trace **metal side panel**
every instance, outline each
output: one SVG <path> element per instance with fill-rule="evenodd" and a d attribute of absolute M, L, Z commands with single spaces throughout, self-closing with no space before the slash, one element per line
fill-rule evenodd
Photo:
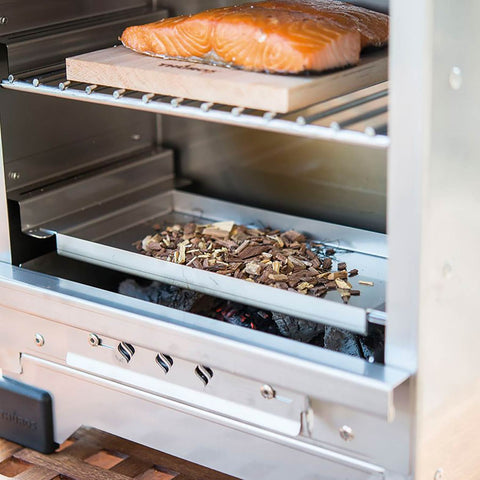
<path fill-rule="evenodd" d="M 392 421 L 395 415 L 394 392 L 409 376 L 403 371 L 375 364 L 334 352 L 255 331 L 241 328 L 195 315 L 148 303 L 72 282 L 24 270 L 0 263 L 0 304 L 5 315 L 11 317 L 11 329 L 4 325 L 0 348 L 0 360 L 4 369 L 18 371 L 18 352 L 41 354 L 67 363 L 67 353 L 76 353 L 85 356 L 75 342 L 68 342 L 62 332 L 67 327 L 81 330 L 81 344 L 88 347 L 90 333 L 124 342 L 139 350 L 146 349 L 163 353 L 231 374 L 258 382 L 258 392 L 264 384 L 344 406 Z M 39 350 L 34 341 L 35 335 L 44 323 L 44 346 Z M 23 316 L 35 319 L 33 323 L 21 330 Z"/>

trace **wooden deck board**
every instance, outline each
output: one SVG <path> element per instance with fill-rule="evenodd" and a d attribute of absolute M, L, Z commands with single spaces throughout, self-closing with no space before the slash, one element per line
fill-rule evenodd
<path fill-rule="evenodd" d="M 9 479 L 26 480 L 153 480 L 236 480 L 232 477 L 181 459 L 91 428 L 81 428 L 74 433 L 67 442 L 51 455 L 45 455 L 4 440 L 0 439 L 0 480 Z"/>

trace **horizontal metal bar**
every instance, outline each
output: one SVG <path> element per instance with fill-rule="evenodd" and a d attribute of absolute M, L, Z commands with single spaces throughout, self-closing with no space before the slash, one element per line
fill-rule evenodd
<path fill-rule="evenodd" d="M 13 80 L 12 82 L 2 82 L 2 86 L 5 88 L 69 99 L 145 111 L 156 113 L 195 119 L 274 132 L 315 139 L 329 140 L 344 143 L 367 146 L 375 148 L 386 148 L 390 145 L 389 138 L 383 135 L 368 135 L 363 132 L 343 129 L 338 130 L 330 127 L 298 123 L 294 121 L 278 118 L 271 111 L 266 115 L 255 115 L 234 109 L 232 114 L 232 107 L 217 105 L 203 104 L 199 107 L 188 104 L 189 100 L 172 99 L 169 103 L 157 101 L 147 93 L 141 98 L 133 98 L 129 96 L 123 96 L 115 100 L 111 94 L 101 93 L 97 90 L 89 94 L 71 87 L 63 90 L 53 86 L 41 85 L 35 88 L 31 83 Z M 387 92 L 383 91 L 371 96 L 366 100 L 362 98 L 349 103 L 349 108 L 372 100 L 374 96 L 386 96 Z M 347 107 L 337 107 L 338 111 L 344 111 Z"/>
<path fill-rule="evenodd" d="M 379 92 L 351 101 L 339 106 L 318 113 L 305 118 L 303 117 L 298 117 L 297 122 L 301 124 L 309 124 L 319 120 L 336 114 L 367 103 L 375 100 L 381 98 L 388 96 L 388 89 L 383 91 Z"/>
<path fill-rule="evenodd" d="M 388 111 L 388 107 L 381 107 L 374 110 L 366 112 L 354 117 L 347 120 L 343 121 L 338 124 L 338 128 L 344 128 L 348 126 L 353 125 L 358 123 L 378 116 Z"/>

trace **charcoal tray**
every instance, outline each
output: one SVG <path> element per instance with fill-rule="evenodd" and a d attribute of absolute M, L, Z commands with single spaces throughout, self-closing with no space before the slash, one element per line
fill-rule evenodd
<path fill-rule="evenodd" d="M 52 228 L 57 238 L 57 251 L 61 255 L 147 278 L 265 309 L 350 330 L 357 333 L 366 333 L 369 314 L 384 310 L 386 269 L 386 236 L 379 234 L 235 204 L 176 190 L 170 190 L 142 202 L 83 226 L 76 230 L 71 228 L 67 231 Z M 361 290 L 361 296 L 351 298 L 348 304 L 344 304 L 338 292 L 330 291 L 322 298 L 304 295 L 246 281 L 161 260 L 138 253 L 133 243 L 153 233 L 153 224 L 168 225 L 191 222 L 206 223 L 222 220 L 232 220 L 239 224 L 285 230 L 294 229 L 306 234 L 308 238 L 335 248 L 334 269 L 337 262 L 344 261 L 351 268 L 357 268 L 361 274 L 350 279 L 354 288 Z M 363 286 L 357 282 L 361 280 L 373 281 L 374 286 Z"/>

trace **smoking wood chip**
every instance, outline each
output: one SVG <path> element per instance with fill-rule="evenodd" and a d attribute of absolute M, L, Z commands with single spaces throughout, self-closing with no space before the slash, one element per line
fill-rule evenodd
<path fill-rule="evenodd" d="M 259 246 L 249 246 L 244 249 L 238 256 L 243 259 L 254 257 L 261 254 L 263 252 L 269 249 L 268 248 L 268 247 L 261 245 L 257 245 Z"/>
<path fill-rule="evenodd" d="M 306 263 L 292 255 L 290 255 L 289 257 L 288 255 L 288 260 L 294 267 L 298 267 L 302 269 L 306 269 Z"/>
<path fill-rule="evenodd" d="M 178 244 L 178 251 L 179 253 L 177 263 L 184 264 L 186 260 L 186 249 L 188 245 L 190 245 L 188 240 L 185 241 Z"/>
<path fill-rule="evenodd" d="M 338 278 L 334 280 L 336 284 L 338 289 L 349 290 L 351 290 L 352 286 L 350 283 L 343 280 L 339 278 Z"/>
<path fill-rule="evenodd" d="M 332 266 L 332 260 L 329 258 L 325 258 L 323 261 L 323 266 L 322 264 L 323 269 L 328 270 L 330 270 Z"/>
<path fill-rule="evenodd" d="M 347 266 L 345 262 L 340 262 L 339 264 L 338 262 L 337 269 L 339 271 L 346 270 L 347 268 Z"/>
<path fill-rule="evenodd" d="M 284 274 L 269 274 L 268 277 L 269 279 L 274 281 L 277 282 L 281 282 L 286 281 L 288 280 L 288 276 Z"/>
<path fill-rule="evenodd" d="M 329 272 L 325 272 L 320 274 L 319 273 L 318 278 L 322 279 L 323 278 L 327 278 L 332 274 Z"/>
<path fill-rule="evenodd" d="M 216 222 L 212 224 L 212 227 L 230 233 L 235 225 L 234 221 L 222 221 L 220 222 Z"/>
<path fill-rule="evenodd" d="M 149 235 L 142 240 L 141 245 L 143 250 L 148 250 L 149 248 L 149 243 L 153 241 L 153 237 Z"/>
<path fill-rule="evenodd" d="M 202 231 L 203 235 L 208 236 L 215 237 L 213 238 L 225 240 L 229 238 L 229 232 L 226 231 L 212 226 L 213 227 L 207 227 Z"/>
<path fill-rule="evenodd" d="M 272 262 L 272 267 L 275 274 L 280 274 L 281 262 L 277 261 L 273 261 L 275 262 Z"/>
<path fill-rule="evenodd" d="M 254 262 L 251 262 L 247 263 L 245 268 L 245 272 L 250 275 L 259 275 L 262 271 L 262 266 L 259 264 Z"/>
<path fill-rule="evenodd" d="M 344 279 L 348 277 L 348 273 L 345 271 L 339 271 L 337 272 L 331 272 L 327 277 L 328 280 L 335 280 L 339 278 L 342 279 Z"/>
<path fill-rule="evenodd" d="M 369 286 L 374 286 L 374 282 L 372 281 L 366 281 L 360 280 L 358 283 L 362 285 Z"/>
<path fill-rule="evenodd" d="M 302 282 L 297 286 L 297 290 L 308 290 L 313 288 L 314 286 L 313 284 L 306 282 Z"/>
<path fill-rule="evenodd" d="M 268 235 L 267 237 L 273 240 L 278 243 L 279 247 L 282 248 L 283 248 L 285 244 L 284 243 L 282 239 L 282 238 L 277 235 Z"/>
<path fill-rule="evenodd" d="M 340 294 L 344 303 L 348 303 L 349 300 L 351 295 L 350 290 L 342 289 L 338 289 L 338 291 Z"/>
<path fill-rule="evenodd" d="M 349 277 L 352 277 L 358 275 L 359 271 L 358 273 L 358 269 L 353 269 L 349 271 Z"/>
<path fill-rule="evenodd" d="M 302 234 L 293 230 L 288 230 L 290 231 L 284 232 L 282 236 L 287 238 L 290 242 L 305 242 L 306 240 L 305 236 Z"/>
<path fill-rule="evenodd" d="M 235 255 L 239 255 L 250 243 L 250 241 L 248 240 L 244 240 L 241 244 L 234 252 Z"/>

